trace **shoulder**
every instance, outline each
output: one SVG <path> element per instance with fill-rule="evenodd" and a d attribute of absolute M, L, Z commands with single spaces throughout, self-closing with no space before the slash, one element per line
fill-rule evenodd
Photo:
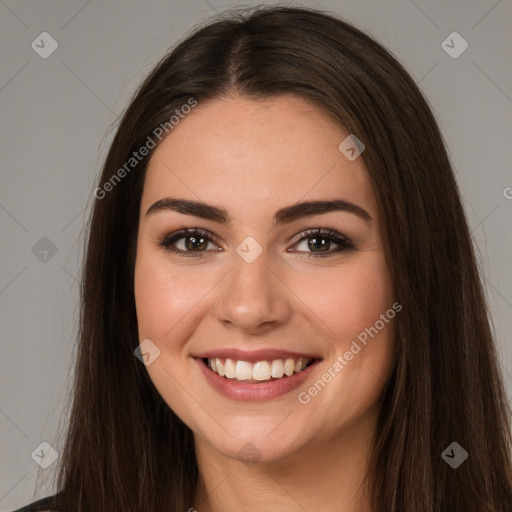
<path fill-rule="evenodd" d="M 33 502 L 21 508 L 17 509 L 11 512 L 53 512 L 48 508 L 53 500 L 54 496 L 49 496 L 42 499 Z"/>

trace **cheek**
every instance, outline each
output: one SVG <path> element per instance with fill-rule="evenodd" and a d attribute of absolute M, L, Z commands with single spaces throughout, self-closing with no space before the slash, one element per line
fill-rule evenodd
<path fill-rule="evenodd" d="M 302 284 L 297 282 L 297 288 L 303 288 L 299 296 L 307 297 L 306 304 L 322 321 L 326 327 L 328 339 L 339 340 L 335 343 L 349 343 L 354 339 L 366 328 L 374 325 L 377 320 L 392 306 L 393 299 L 390 279 L 384 260 L 379 253 L 369 253 L 366 258 L 361 258 L 356 262 L 330 270 L 322 275 L 317 273 L 312 281 L 303 277 Z"/>
<path fill-rule="evenodd" d="M 332 369 L 326 377 L 332 380 L 320 394 L 319 402 L 329 403 L 329 416 L 324 418 L 326 423 L 332 422 L 334 417 L 342 421 L 348 421 L 361 415 L 374 406 L 383 389 L 391 368 L 395 335 L 395 311 L 392 307 L 393 303 L 392 283 L 383 257 L 377 252 L 373 252 L 350 265 L 342 266 L 320 280 L 313 294 L 310 287 L 309 297 L 311 308 L 328 328 L 327 339 L 332 347 L 331 359 L 326 364 Z M 385 317 L 387 321 L 383 321 L 381 315 Z"/>
<path fill-rule="evenodd" d="M 197 303 L 213 285 L 215 280 L 192 266 L 180 271 L 166 260 L 165 254 L 157 252 L 142 247 L 137 254 L 134 279 L 136 308 L 140 336 L 156 340 L 163 344 L 176 337 L 183 338 L 187 334 L 183 331 L 194 322 L 194 316 L 200 313 L 201 305 Z"/>
<path fill-rule="evenodd" d="M 206 413 L 200 408 L 194 412 L 194 402 L 190 400 L 190 394 L 199 397 L 201 392 L 190 389 L 187 393 L 183 392 L 183 386 L 178 383 L 187 380 L 188 365 L 192 363 L 182 356 L 183 340 L 189 339 L 197 323 L 197 303 L 205 292 L 200 289 L 201 281 L 192 279 L 188 270 L 181 273 L 172 270 L 164 256 L 146 248 L 141 248 L 137 253 L 134 280 L 137 317 L 140 340 L 149 339 L 155 343 L 161 351 L 159 356 L 146 369 L 153 384 L 169 407 L 194 431 L 200 431 L 201 415 Z M 208 423 L 209 418 L 202 418 L 203 423 Z"/>
<path fill-rule="evenodd" d="M 144 337 L 152 339 L 161 339 L 166 331 L 172 327 L 173 320 L 184 315 L 186 304 L 182 293 L 177 294 L 176 290 L 181 288 L 180 280 L 173 276 L 167 268 L 159 262 L 159 258 L 151 254 L 147 250 L 141 249 L 137 254 L 134 279 L 136 308 L 139 327 L 139 331 L 144 333 Z"/>

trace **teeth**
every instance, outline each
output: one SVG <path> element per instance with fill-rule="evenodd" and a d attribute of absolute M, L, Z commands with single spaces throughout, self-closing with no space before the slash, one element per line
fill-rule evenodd
<path fill-rule="evenodd" d="M 251 363 L 244 361 L 237 361 L 235 369 L 235 376 L 237 380 L 245 380 L 252 379 L 253 371 Z"/>
<path fill-rule="evenodd" d="M 279 378 L 283 376 L 284 374 L 284 368 L 282 360 L 273 360 L 271 366 L 271 376 L 274 378 Z"/>
<path fill-rule="evenodd" d="M 226 361 L 224 367 L 225 373 L 225 377 L 230 378 L 230 379 L 235 378 L 236 373 L 235 368 L 235 363 L 234 361 L 230 359 L 226 359 Z"/>
<path fill-rule="evenodd" d="M 295 365 L 295 361 L 292 359 L 286 359 L 285 363 L 284 364 L 284 371 L 287 376 L 291 376 L 294 372 Z"/>
<path fill-rule="evenodd" d="M 266 361 L 261 361 L 253 365 L 252 370 L 252 378 L 258 381 L 262 381 L 270 379 L 271 375 L 271 371 L 269 363 Z"/>
<path fill-rule="evenodd" d="M 241 381 L 249 381 L 254 382 L 263 381 L 267 381 L 272 378 L 276 379 L 285 376 L 290 376 L 303 370 L 313 359 L 307 358 L 300 358 L 296 360 L 291 358 L 287 359 L 278 359 L 270 361 L 259 361 L 253 364 L 246 361 L 226 359 L 224 363 L 218 358 L 208 359 L 208 367 L 215 373 L 223 377 L 230 379 L 235 379 Z"/>
<path fill-rule="evenodd" d="M 215 365 L 216 363 L 218 373 L 220 376 L 224 376 L 225 375 L 224 366 L 221 362 L 220 359 L 216 358 L 215 361 Z"/>

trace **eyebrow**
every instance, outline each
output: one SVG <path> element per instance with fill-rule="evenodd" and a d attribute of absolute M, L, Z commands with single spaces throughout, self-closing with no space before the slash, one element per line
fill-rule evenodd
<path fill-rule="evenodd" d="M 334 200 L 324 200 L 310 201 L 298 203 L 279 209 L 274 215 L 273 222 L 277 225 L 290 223 L 300 218 L 336 211 L 343 211 L 357 215 L 368 223 L 374 220 L 367 211 L 361 207 L 350 202 L 340 199 Z M 149 215 L 163 211 L 175 211 L 182 214 L 191 215 L 210 220 L 226 225 L 230 224 L 232 220 L 227 210 L 223 208 L 215 206 L 199 201 L 166 197 L 157 201 L 148 208 L 145 215 Z"/>

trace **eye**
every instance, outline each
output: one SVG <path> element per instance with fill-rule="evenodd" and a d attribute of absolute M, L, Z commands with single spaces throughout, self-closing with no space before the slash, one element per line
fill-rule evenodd
<path fill-rule="evenodd" d="M 310 229 L 304 232 L 299 240 L 295 245 L 305 244 L 306 248 L 312 251 L 306 256 L 311 258 L 331 256 L 336 253 L 349 250 L 354 250 L 355 248 L 353 244 L 348 238 L 333 230 L 320 228 L 313 229 Z M 329 251 L 330 246 L 334 242 L 338 247 L 333 250 Z"/>
<path fill-rule="evenodd" d="M 213 234 L 200 228 L 192 228 L 190 229 L 183 229 L 176 232 L 165 235 L 158 241 L 158 245 L 168 251 L 181 257 L 202 257 L 207 250 L 209 244 L 218 245 L 216 238 Z M 329 256 L 340 252 L 355 249 L 353 243 L 346 237 L 331 229 L 316 228 L 305 231 L 294 245 L 299 245 L 304 242 L 307 249 L 311 251 L 306 256 L 312 258 Z M 333 250 L 329 250 L 333 242 L 338 247 Z M 303 250 L 297 252 L 308 252 Z M 178 243 L 182 247 L 177 247 Z"/>
<path fill-rule="evenodd" d="M 164 236 L 158 243 L 158 245 L 171 252 L 179 256 L 186 257 L 201 257 L 203 252 L 205 251 L 209 243 L 215 243 L 215 237 L 207 231 L 200 228 L 193 228 L 191 229 L 183 229 L 173 233 Z M 181 242 L 182 240 L 184 241 L 181 245 L 182 248 L 173 247 L 177 242 Z"/>

